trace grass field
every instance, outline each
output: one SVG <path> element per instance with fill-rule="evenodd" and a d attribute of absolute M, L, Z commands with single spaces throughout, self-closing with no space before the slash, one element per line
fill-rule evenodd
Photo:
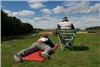
<path fill-rule="evenodd" d="M 25 48 L 29 46 L 39 38 L 41 36 L 37 35 L 29 38 L 20 39 L 16 39 L 2 42 L 1 45 L 1 50 L 2 48 L 1 55 L 2 53 L 1 60 L 2 67 L 100 67 L 100 36 L 97 34 L 80 34 L 79 36 L 79 33 L 76 37 L 74 42 L 73 45 L 75 45 L 75 49 L 72 51 L 68 50 L 67 48 L 65 49 L 61 52 L 60 45 L 53 55 L 51 55 L 51 59 L 47 59 L 46 61 L 42 62 L 27 61 L 21 62 L 23 63 L 19 63 L 15 62 L 12 58 L 12 55 L 24 48 Z M 56 43 L 59 44 L 59 42 L 57 36 L 52 35 L 52 36 L 49 37 Z"/>

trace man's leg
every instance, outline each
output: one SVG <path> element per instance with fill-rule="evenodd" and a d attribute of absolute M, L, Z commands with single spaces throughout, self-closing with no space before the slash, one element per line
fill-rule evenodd
<path fill-rule="evenodd" d="M 45 58 L 49 57 L 49 53 L 54 50 L 48 45 L 44 43 L 40 43 L 40 45 L 38 45 L 38 48 L 42 50 L 45 50 L 41 53 Z"/>
<path fill-rule="evenodd" d="M 18 62 L 21 62 L 22 59 L 20 58 L 22 57 L 32 53 L 33 52 L 37 51 L 39 49 L 35 46 L 39 43 L 34 43 L 34 44 L 27 48 L 22 50 L 22 51 L 19 52 L 15 55 L 14 55 L 13 59 Z"/>
<path fill-rule="evenodd" d="M 33 44 L 29 47 L 25 49 L 24 49 L 16 54 L 16 55 L 21 57 L 24 56 L 25 56 L 34 52 L 38 50 L 39 49 L 35 46 L 39 43 L 35 43 Z"/>

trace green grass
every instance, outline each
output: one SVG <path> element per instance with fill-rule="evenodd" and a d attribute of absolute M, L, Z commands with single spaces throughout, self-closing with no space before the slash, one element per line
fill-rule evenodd
<path fill-rule="evenodd" d="M 73 44 L 74 45 L 77 47 L 81 48 L 81 49 L 78 49 L 76 48 L 76 50 L 71 51 L 66 48 L 66 49 L 63 50 L 62 52 L 60 46 L 58 48 L 53 55 L 51 55 L 51 59 L 47 59 L 46 61 L 43 62 L 25 61 L 21 63 L 18 63 L 16 62 L 12 59 L 12 55 L 15 54 L 17 52 L 23 49 L 23 48 L 25 48 L 31 45 L 34 42 L 41 36 L 38 35 L 29 38 L 26 38 L 26 39 L 14 39 L 14 40 L 5 41 L 1 43 L 2 45 L 1 45 L 1 49 L 2 49 L 1 54 L 3 55 L 1 56 L 1 63 L 3 64 L 1 65 L 2 67 L 100 67 L 100 42 L 99 42 L 100 41 L 100 36 L 96 34 L 84 34 L 84 35 L 77 35 Z M 55 43 L 59 44 L 59 42 L 57 36 L 52 35 L 52 36 L 49 37 L 51 38 Z M 80 47 L 80 45 L 84 45 L 85 47 L 82 48 L 82 47 Z M 85 49 L 85 48 L 88 48 L 88 49 Z M 82 51 L 81 49 L 83 49 Z M 84 48 L 84 49 L 83 49 Z"/>

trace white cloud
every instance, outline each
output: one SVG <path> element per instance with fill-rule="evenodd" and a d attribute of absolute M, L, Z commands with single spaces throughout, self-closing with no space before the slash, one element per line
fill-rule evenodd
<path fill-rule="evenodd" d="M 60 19 L 54 18 L 55 17 L 45 16 L 47 17 L 44 16 L 42 17 L 36 17 L 32 19 L 28 20 L 30 19 L 23 19 L 21 20 L 26 22 L 27 21 L 31 24 L 32 24 L 33 27 L 36 28 L 49 29 L 55 29 L 56 28 L 58 23 L 59 23 Z"/>
<path fill-rule="evenodd" d="M 34 0 L 27 0 L 28 3 L 30 3 L 34 2 Z"/>
<path fill-rule="evenodd" d="M 85 29 L 85 28 L 93 26 L 100 26 L 100 18 L 99 20 L 100 17 L 99 16 L 95 16 L 91 15 L 92 16 L 85 15 L 81 17 L 76 18 L 78 17 L 71 17 L 69 18 L 72 23 L 73 21 L 73 23 L 77 29 L 78 28 Z"/>
<path fill-rule="evenodd" d="M 8 14 L 8 16 L 12 16 L 19 17 L 25 17 L 33 15 L 34 15 L 36 14 L 32 11 L 28 10 L 17 11 L 19 12 L 15 11 L 17 12 L 13 12 L 9 10 L 3 10 L 4 12 Z"/>
<path fill-rule="evenodd" d="M 83 2 L 77 2 L 77 4 L 74 4 L 74 7 L 73 5 L 67 8 L 65 12 L 68 13 L 88 13 L 89 6 L 89 2 L 85 1 L 81 1 Z"/>
<path fill-rule="evenodd" d="M 27 0 L 28 3 L 40 2 L 44 2 L 49 0 Z"/>
<path fill-rule="evenodd" d="M 41 3 L 38 2 L 30 4 L 30 7 L 33 8 L 38 9 L 44 7 L 46 7 Z"/>
<path fill-rule="evenodd" d="M 64 10 L 64 7 L 59 6 L 55 7 L 52 11 L 55 13 L 60 13 L 64 12 L 65 8 Z"/>
<path fill-rule="evenodd" d="M 23 16 L 21 17 L 28 16 L 36 14 L 32 11 L 28 10 L 22 10 L 24 11 L 19 11 L 19 16 Z"/>
<path fill-rule="evenodd" d="M 67 7 L 73 6 L 77 6 L 75 5 L 79 4 L 79 1 L 63 1 L 65 2 L 61 5 Z"/>
<path fill-rule="evenodd" d="M 100 3 L 98 3 L 94 5 L 91 6 L 90 3 L 90 1 L 67 1 L 69 2 L 64 2 L 63 6 L 67 7 L 66 6 L 68 7 L 66 8 L 65 9 L 65 13 L 68 14 L 82 13 L 94 13 L 98 11 L 100 12 Z"/>
<path fill-rule="evenodd" d="M 95 4 L 95 5 L 90 7 L 89 10 L 89 12 L 95 13 L 93 12 L 99 11 L 100 13 L 100 3 L 99 3 Z"/>
<path fill-rule="evenodd" d="M 42 3 L 45 1 L 39 0 L 35 1 L 33 0 L 29 0 L 26 2 L 28 2 L 30 7 L 34 9 L 39 9 L 44 7 L 46 6 Z"/>
<path fill-rule="evenodd" d="M 45 8 L 46 9 L 42 9 L 41 11 L 46 14 L 51 14 L 53 12 L 49 9 Z"/>
<path fill-rule="evenodd" d="M 90 3 L 87 1 L 65 1 L 62 6 L 58 6 L 52 9 L 53 12 L 56 13 L 62 13 L 69 14 L 82 13 L 88 13 L 89 11 L 89 7 Z"/>
<path fill-rule="evenodd" d="M 13 11 L 7 10 L 5 9 L 6 10 L 2 10 L 9 15 L 7 16 L 11 16 L 12 12 Z"/>

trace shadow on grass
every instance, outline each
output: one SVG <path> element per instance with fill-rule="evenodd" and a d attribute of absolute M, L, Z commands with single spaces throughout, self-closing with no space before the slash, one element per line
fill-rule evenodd
<path fill-rule="evenodd" d="M 85 51 L 89 50 L 89 47 L 87 46 L 81 45 L 79 46 L 73 46 L 73 51 Z"/>

